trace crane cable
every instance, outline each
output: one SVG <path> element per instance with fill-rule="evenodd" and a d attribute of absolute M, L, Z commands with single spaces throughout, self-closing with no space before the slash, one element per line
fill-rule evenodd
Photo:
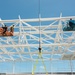
<path fill-rule="evenodd" d="M 39 14 L 38 12 L 39 16 L 39 25 L 40 23 L 39 28 L 39 58 L 43 59 L 42 60 L 42 64 L 44 65 L 45 72 L 46 70 L 46 75 L 48 75 L 45 64 L 42 56 L 41 45 L 41 22 L 40 17 L 41 19 L 40 7 L 40 0 L 39 1 Z"/>
<path fill-rule="evenodd" d="M 39 1 L 39 13 L 38 11 L 39 17 L 39 25 L 40 23 L 39 28 L 39 49 L 38 47 L 39 51 L 38 57 L 39 56 L 38 58 L 37 58 L 32 71 L 32 75 L 34 75 L 34 73 L 36 69 L 37 63 L 38 65 L 39 58 L 42 59 L 42 63 L 44 67 L 44 69 L 46 73 L 46 75 L 48 75 L 44 61 L 42 56 L 41 45 L 41 24 L 40 17 L 41 19 L 40 8 L 40 0 Z"/>

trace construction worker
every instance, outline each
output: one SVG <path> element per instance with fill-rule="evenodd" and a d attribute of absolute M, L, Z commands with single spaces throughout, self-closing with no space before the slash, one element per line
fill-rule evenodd
<path fill-rule="evenodd" d="M 74 21 L 75 23 L 74 19 L 73 21 L 71 17 L 69 21 L 69 26 L 72 30 L 75 24 Z"/>
<path fill-rule="evenodd" d="M 13 34 L 14 30 L 14 25 L 10 27 L 10 32 L 12 32 Z"/>
<path fill-rule="evenodd" d="M 3 34 L 4 36 L 7 30 L 7 26 L 5 25 L 3 28 L 2 26 L 3 30 Z"/>

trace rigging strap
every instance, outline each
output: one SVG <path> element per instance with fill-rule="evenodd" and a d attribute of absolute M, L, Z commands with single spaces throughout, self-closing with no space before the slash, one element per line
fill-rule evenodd
<path fill-rule="evenodd" d="M 44 69 L 46 73 L 46 75 L 48 75 L 48 74 L 44 61 L 42 55 L 42 53 L 39 53 L 39 56 L 37 60 L 36 58 L 36 61 L 32 70 L 32 75 L 34 75 L 35 69 L 36 71 L 36 66 L 37 66 L 39 59 L 38 61 L 39 58 L 42 59 L 42 63 L 44 67 Z"/>

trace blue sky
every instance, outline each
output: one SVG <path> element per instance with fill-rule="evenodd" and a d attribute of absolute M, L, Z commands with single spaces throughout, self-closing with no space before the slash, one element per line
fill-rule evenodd
<path fill-rule="evenodd" d="M 38 18 L 39 12 L 39 0 L 0 0 L 0 18 L 4 20 L 13 19 L 17 19 L 20 14 L 21 18 L 29 19 L 30 18 Z M 48 17 L 59 17 L 61 12 L 62 12 L 63 16 L 75 16 L 75 0 L 40 0 L 40 9 L 41 17 L 47 18 Z M 5 68 L 4 72 L 6 72 L 8 69 L 8 72 L 10 68 L 7 67 L 9 66 L 5 66 Z M 22 67 L 23 68 L 26 68 L 22 70 L 24 72 L 26 72 L 26 70 L 24 70 L 29 68 L 29 67 L 25 67 L 27 66 L 23 67 L 23 64 Z M 56 64 L 55 67 L 56 65 L 55 71 L 57 71 L 58 70 Z M 0 64 L 0 66 L 4 68 L 3 66 L 4 64 Z M 71 66 L 67 66 L 67 70 L 65 71 L 68 71 L 68 67 L 69 67 Z M 49 70 L 50 66 L 49 68 L 47 64 L 48 70 L 49 72 Z M 9 72 L 12 72 L 12 65 L 11 67 L 11 71 Z M 0 70 L 1 73 L 2 69 L 2 68 L 1 67 Z M 30 66 L 30 67 L 31 70 L 32 69 L 32 66 Z M 25 65 L 27 64 L 28 66 L 29 64 L 26 63 Z M 63 66 L 60 67 L 59 65 L 59 69 Z M 32 71 L 30 70 L 29 70 L 30 73 Z M 20 66 L 18 65 L 20 64 L 16 65 L 16 66 Z M 64 69 L 64 68 L 65 67 L 61 68 Z M 16 71 L 19 72 L 19 71 L 20 70 Z M 43 68 L 42 65 L 41 67 Z M 7 65 L 6 63 L 5 65 Z M 31 65 L 33 64 L 31 64 L 29 65 Z M 37 69 L 39 69 L 38 67 Z M 43 69 L 42 71 L 44 71 Z M 67 62 L 66 63 L 67 65 Z"/>
<path fill-rule="evenodd" d="M 21 18 L 37 18 L 38 17 L 39 7 L 39 0 L 0 0 L 0 17 L 3 19 L 14 19 L 18 18 L 18 14 L 19 16 L 20 14 Z M 40 12 L 43 18 L 44 17 L 58 17 L 62 11 L 63 16 L 74 16 L 75 14 L 75 0 L 40 0 Z"/>

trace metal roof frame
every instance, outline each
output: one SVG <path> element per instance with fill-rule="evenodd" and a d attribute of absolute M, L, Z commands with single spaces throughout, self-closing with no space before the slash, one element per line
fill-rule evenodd
<path fill-rule="evenodd" d="M 38 53 L 39 53 L 38 49 L 39 45 L 39 25 L 34 25 L 30 24 L 30 22 L 34 23 L 36 22 L 40 23 L 38 22 L 50 22 L 50 24 L 46 24 L 44 25 L 42 24 L 40 28 L 41 30 L 41 41 L 42 51 L 42 55 L 44 60 L 71 60 L 69 59 L 69 55 L 73 54 L 72 55 L 73 60 L 74 60 L 73 56 L 74 58 L 75 49 L 74 51 L 75 41 L 75 31 L 63 31 L 63 24 L 62 22 L 66 23 L 66 21 L 67 21 L 71 18 L 73 18 L 75 21 L 75 16 L 63 17 L 59 16 L 61 17 L 49 18 L 43 18 L 27 19 L 21 19 L 20 15 L 19 18 L 20 19 L 6 20 L 0 20 L 0 24 L 1 26 L 5 24 L 9 24 L 10 26 L 9 25 L 8 30 L 13 24 L 15 25 L 14 28 L 14 36 L 8 36 L 6 37 L 0 36 L 0 62 L 15 61 L 35 61 L 38 57 Z"/>

